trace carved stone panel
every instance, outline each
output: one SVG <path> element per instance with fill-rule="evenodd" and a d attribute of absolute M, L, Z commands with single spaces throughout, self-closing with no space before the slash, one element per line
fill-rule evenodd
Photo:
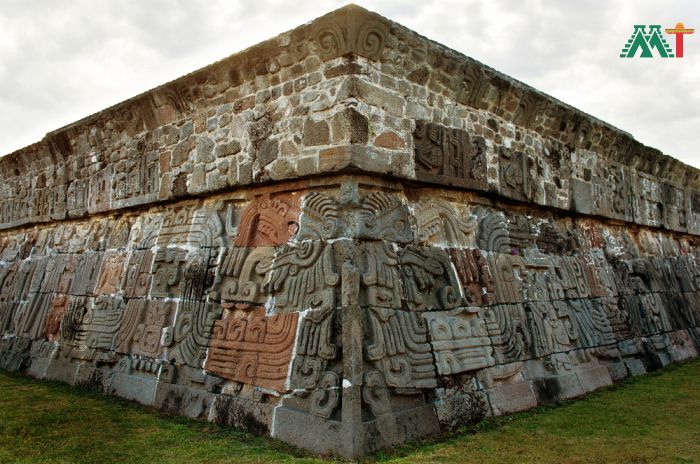
<path fill-rule="evenodd" d="M 664 198 L 662 184 L 653 176 L 637 172 L 636 177 L 634 201 L 634 219 L 637 223 L 653 226 L 661 226 L 664 222 Z"/>
<path fill-rule="evenodd" d="M 300 199 L 301 195 L 298 191 L 290 194 L 262 195 L 256 198 L 247 206 L 242 215 L 238 235 L 235 241 L 236 247 L 255 247 L 281 245 L 286 243 L 295 236 L 299 229 Z"/>
<path fill-rule="evenodd" d="M 455 268 L 460 282 L 465 303 L 469 306 L 475 306 L 490 305 L 495 303 L 495 283 L 489 269 L 487 259 L 479 249 L 453 249 L 448 249 L 448 251 L 451 261 Z"/>
<path fill-rule="evenodd" d="M 386 386 L 400 388 L 432 388 L 437 386 L 436 373 L 431 346 L 428 340 L 428 329 L 426 321 L 417 313 L 378 307 L 371 307 L 366 310 L 366 339 L 364 344 L 365 358 L 376 371 L 380 373 Z"/>
<path fill-rule="evenodd" d="M 398 255 L 391 243 L 381 241 L 379 242 L 366 242 L 361 244 L 358 250 L 360 266 L 362 291 L 360 300 L 361 304 L 379 307 L 401 308 L 401 291 L 399 278 Z"/>
<path fill-rule="evenodd" d="M 63 356 L 68 359 L 75 359 L 91 361 L 101 359 L 106 360 L 112 358 L 110 354 L 114 347 L 123 312 L 124 302 L 120 297 L 103 295 L 94 300 L 84 297 L 76 297 L 71 299 L 68 311 L 64 317 L 60 330 L 60 338 Z"/>
<path fill-rule="evenodd" d="M 152 301 L 137 299 L 128 300 L 121 322 L 115 350 L 121 353 L 134 354 L 151 358 L 157 358 L 161 355 L 163 347 L 161 343 L 163 329 L 171 325 L 175 311 L 176 303 L 163 301 Z"/>
<path fill-rule="evenodd" d="M 609 297 L 617 295 L 614 272 L 612 267 L 605 258 L 604 254 L 599 250 L 595 250 L 589 255 L 585 255 L 580 258 L 584 263 L 584 268 L 590 271 L 587 275 L 589 288 L 591 297 Z"/>
<path fill-rule="evenodd" d="M 212 281 L 213 281 L 212 275 L 214 271 L 212 263 L 213 259 L 212 254 L 214 250 L 206 248 L 201 248 L 195 251 L 191 251 L 187 256 L 182 273 L 182 279 L 180 283 L 180 296 L 183 300 L 196 301 L 204 301 L 211 290 Z"/>
<path fill-rule="evenodd" d="M 526 314 L 522 304 L 494 305 L 486 309 L 484 314 L 487 327 L 493 346 L 495 359 L 498 364 L 505 364 L 524 360 L 530 357 L 532 342 Z"/>
<path fill-rule="evenodd" d="M 105 211 L 109 209 L 110 205 L 112 182 L 114 174 L 114 166 L 111 164 L 91 176 L 89 181 L 88 210 L 92 213 Z"/>
<path fill-rule="evenodd" d="M 615 344 L 616 342 L 614 331 L 607 314 L 603 308 L 599 305 L 594 304 L 593 300 L 587 299 L 578 299 L 565 302 L 555 302 L 555 306 L 559 306 L 566 305 L 574 331 L 578 336 L 576 342 L 578 347 L 583 348 L 593 348 Z M 560 313 L 565 312 L 561 308 Z"/>
<path fill-rule="evenodd" d="M 66 196 L 66 186 L 62 184 L 56 185 L 48 189 L 49 211 L 51 219 L 56 220 L 60 220 L 65 218 L 67 213 Z"/>
<path fill-rule="evenodd" d="M 22 301 L 26 300 L 33 284 L 35 291 L 39 291 L 39 286 L 43 278 L 45 268 L 42 262 L 46 259 L 20 262 L 12 262 L 4 272 L 4 278 L 0 284 L 0 302 L 5 302 Z"/>
<path fill-rule="evenodd" d="M 151 296 L 159 298 L 172 298 L 180 296 L 180 286 L 183 275 L 183 269 L 186 259 L 187 254 L 186 250 L 177 248 L 166 248 L 157 250 L 153 263 L 153 280 L 151 292 Z"/>
<path fill-rule="evenodd" d="M 96 287 L 96 294 L 113 294 L 120 290 L 120 285 L 122 278 L 126 256 L 126 252 L 106 252 L 99 278 Z"/>
<path fill-rule="evenodd" d="M 77 262 L 75 278 L 70 291 L 71 295 L 86 296 L 94 296 L 97 282 L 103 263 L 104 253 L 91 251 L 77 256 Z"/>
<path fill-rule="evenodd" d="M 378 240 L 384 240 L 397 243 L 410 243 L 413 239 L 413 234 L 410 225 L 408 208 L 402 202 L 397 195 L 384 192 L 373 192 L 363 197 L 360 207 L 359 216 L 357 220 L 357 237 L 361 239 Z"/>
<path fill-rule="evenodd" d="M 154 151 L 144 153 L 143 142 L 139 142 L 139 146 L 131 149 L 128 158 L 121 160 L 115 164 L 115 170 L 111 188 L 112 201 L 113 207 L 117 208 L 139 204 L 155 200 L 158 194 L 160 181 L 159 164 L 159 153 Z"/>
<path fill-rule="evenodd" d="M 323 375 L 327 370 L 330 363 L 339 357 L 340 347 L 336 340 L 338 335 L 335 323 L 335 310 L 327 309 L 313 310 L 305 313 L 299 324 L 297 344 L 290 379 L 290 389 L 312 389 L 317 387 Z"/>
<path fill-rule="evenodd" d="M 272 268 L 275 250 L 271 247 L 248 248 L 244 247 L 231 247 L 223 250 L 216 273 L 212 292 L 210 296 L 217 301 L 222 301 L 248 303 L 261 305 L 265 303 L 268 297 L 266 283 Z"/>
<path fill-rule="evenodd" d="M 143 298 L 148 296 L 151 285 L 152 276 L 151 272 L 154 256 L 151 250 L 134 250 L 130 254 L 126 269 L 122 286 L 123 293 L 126 298 Z"/>
<path fill-rule="evenodd" d="M 664 224 L 667 228 L 678 231 L 685 231 L 688 226 L 686 204 L 686 192 L 682 189 L 675 186 L 669 183 L 663 183 L 664 208 L 665 206 L 664 215 Z"/>
<path fill-rule="evenodd" d="M 225 230 L 219 212 L 215 209 L 202 209 L 197 211 L 194 215 L 191 228 L 189 234 L 188 243 L 197 248 L 219 248 L 225 246 L 225 242 L 224 238 Z"/>
<path fill-rule="evenodd" d="M 477 227 L 477 217 L 470 214 L 460 214 L 450 202 L 440 199 L 423 199 L 414 206 L 417 225 L 417 242 L 422 245 L 437 245 L 455 247 L 464 247 L 470 245 L 470 240 Z"/>
<path fill-rule="evenodd" d="M 660 334 L 670 331 L 672 327 L 668 314 L 664 307 L 663 302 L 659 294 L 653 293 L 639 295 L 627 295 L 620 297 L 619 304 L 623 313 L 627 313 L 632 335 L 637 336 L 648 336 Z"/>
<path fill-rule="evenodd" d="M 696 190 L 689 190 L 687 195 L 688 215 L 688 230 L 689 232 L 697 235 L 700 234 L 700 192 Z"/>
<path fill-rule="evenodd" d="M 334 198 L 324 193 L 318 192 L 310 192 L 304 196 L 301 210 L 302 214 L 299 221 L 299 231 L 296 237 L 297 241 L 325 239 L 324 240 L 336 238 L 342 226 L 340 217 L 341 213 L 340 207 Z"/>
<path fill-rule="evenodd" d="M 52 341 L 58 340 L 60 332 L 60 327 L 67 310 L 68 312 L 69 296 L 63 293 L 58 293 L 54 295 L 46 321 L 45 334 L 47 340 Z"/>
<path fill-rule="evenodd" d="M 265 316 L 264 308 L 257 308 L 247 311 L 232 311 L 214 325 L 206 367 L 208 371 L 222 377 L 275 390 L 280 392 L 285 391 L 288 371 L 296 336 L 298 313 L 283 314 L 271 316 Z"/>
<path fill-rule="evenodd" d="M 150 248 L 156 244 L 158 232 L 162 224 L 163 216 L 160 214 L 141 214 L 131 226 L 129 241 L 136 249 L 145 249 Z"/>
<path fill-rule="evenodd" d="M 597 214 L 612 218 L 631 221 L 633 219 L 632 186 L 628 167 L 617 163 L 610 162 L 608 165 L 598 165 L 596 173 L 592 179 L 593 214 Z"/>
<path fill-rule="evenodd" d="M 572 361 L 567 352 L 577 348 L 579 333 L 572 320 L 565 304 L 555 304 L 550 302 L 525 303 L 524 307 L 532 343 L 532 352 L 536 357 L 545 359 L 545 365 L 549 370 L 556 372 L 573 369 Z"/>
<path fill-rule="evenodd" d="M 524 301 L 546 301 L 554 299 L 559 299 L 564 297 L 564 292 L 561 288 L 561 284 L 555 275 L 552 259 L 544 257 L 530 257 L 523 260 L 524 266 L 520 276 L 522 280 L 523 297 Z"/>
<path fill-rule="evenodd" d="M 124 303 L 122 297 L 115 297 L 101 296 L 95 299 L 91 314 L 83 321 L 85 323 L 84 328 L 87 334 L 85 342 L 88 348 L 97 350 L 110 351 L 114 349 L 118 329 L 122 318 L 124 307 Z"/>
<path fill-rule="evenodd" d="M 462 305 L 461 289 L 453 268 L 449 260 L 449 256 L 446 250 L 439 248 L 429 248 L 410 246 L 399 251 L 399 262 L 401 273 L 401 279 L 405 300 L 409 308 L 413 310 L 452 309 Z"/>
<path fill-rule="evenodd" d="M 482 137 L 471 137 L 466 130 L 446 127 L 435 123 L 424 121 L 416 121 L 416 127 L 413 134 L 416 172 L 417 179 L 472 188 L 486 189 L 486 146 Z"/>
<path fill-rule="evenodd" d="M 186 300 L 179 303 L 176 320 L 172 332 L 165 335 L 165 345 L 169 347 L 167 358 L 177 364 L 182 364 L 201 369 L 205 357 L 206 349 L 208 348 L 214 322 L 220 318 L 222 309 L 218 303 L 211 303 L 194 300 Z"/>
<path fill-rule="evenodd" d="M 530 162 L 527 154 L 519 151 L 515 151 L 506 147 L 501 147 L 499 153 L 499 172 L 500 192 L 505 196 L 516 200 L 527 201 L 531 199 L 533 188 L 532 183 L 536 180 L 531 178 L 530 171 Z"/>
<path fill-rule="evenodd" d="M 382 55 L 386 43 L 391 36 L 386 23 L 358 16 L 345 17 L 339 21 L 334 18 L 321 18 L 314 26 L 312 45 L 321 58 L 325 61 L 352 53 L 377 61 Z"/>
<path fill-rule="evenodd" d="M 159 247 L 166 247 L 173 245 L 183 244 L 187 241 L 196 209 L 196 205 L 191 204 L 170 208 L 164 213 L 156 244 Z"/>
<path fill-rule="evenodd" d="M 340 276 L 335 269 L 332 246 L 319 241 L 305 241 L 297 245 L 281 247 L 275 257 L 269 279 L 263 284 L 263 290 L 267 293 L 273 295 L 276 307 L 282 312 L 300 311 L 308 309 L 335 308 L 336 288 L 340 282 Z"/>
<path fill-rule="evenodd" d="M 41 283 L 40 287 L 32 289 L 41 293 L 30 293 L 29 302 L 23 313 L 15 315 L 16 319 L 17 334 L 26 334 L 35 339 L 44 338 L 45 334 L 47 316 L 50 310 L 53 299 L 53 295 L 58 289 L 59 283 L 63 283 L 64 291 L 69 288 L 75 271 L 73 260 L 64 255 L 60 255 L 48 260 L 48 264 L 45 270 L 45 276 Z"/>
<path fill-rule="evenodd" d="M 495 298 L 497 303 L 503 304 L 507 303 L 511 304 L 523 302 L 522 286 L 522 282 L 519 276 L 520 272 L 524 267 L 522 259 L 518 256 L 509 255 L 501 253 L 492 253 L 487 256 L 489 268 L 495 284 Z"/>
<path fill-rule="evenodd" d="M 485 320 L 479 317 L 476 309 L 459 309 L 448 312 L 427 312 L 422 315 L 428 323 L 431 344 L 435 355 L 437 370 L 439 375 L 446 375 L 486 368 L 495 364 L 491 342 Z"/>
<path fill-rule="evenodd" d="M 477 237 L 477 241 L 479 248 L 485 251 L 504 253 L 511 254 L 514 250 L 511 245 L 511 241 L 509 233 L 508 223 L 503 214 L 489 213 L 482 218 L 479 224 L 479 229 Z"/>
<path fill-rule="evenodd" d="M 78 217 L 87 212 L 89 193 L 89 181 L 85 179 L 77 179 L 69 184 L 67 191 L 67 208 L 69 217 Z"/>

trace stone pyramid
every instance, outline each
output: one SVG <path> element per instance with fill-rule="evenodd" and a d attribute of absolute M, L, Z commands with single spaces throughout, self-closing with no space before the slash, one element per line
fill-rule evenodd
<path fill-rule="evenodd" d="M 316 452 L 352 458 L 479 420 L 569 398 L 699 353 L 700 271 L 697 260 L 700 225 L 700 172 L 639 143 L 628 134 L 380 16 L 352 4 L 214 64 L 51 133 L 37 143 L 0 159 L 0 367 L 94 388 L 189 417 L 245 428 Z"/>

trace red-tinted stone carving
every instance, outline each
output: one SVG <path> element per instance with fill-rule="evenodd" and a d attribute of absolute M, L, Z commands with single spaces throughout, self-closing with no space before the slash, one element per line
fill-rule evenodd
<path fill-rule="evenodd" d="M 286 243 L 296 234 L 299 228 L 299 211 L 300 194 L 278 194 L 276 195 L 263 195 L 254 199 L 247 207 L 243 213 L 239 228 L 239 232 L 234 245 L 241 247 L 254 247 L 278 245 Z"/>
<path fill-rule="evenodd" d="M 111 294 L 115 293 L 119 290 L 124 266 L 124 262 L 127 254 L 119 252 L 108 252 L 105 256 L 102 266 L 101 274 L 97 283 L 96 290 L 96 294 Z"/>
<path fill-rule="evenodd" d="M 450 256 L 463 290 L 465 300 L 468 305 L 472 306 L 490 305 L 495 303 L 495 284 L 488 267 L 488 262 L 479 249 L 449 249 Z"/>
<path fill-rule="evenodd" d="M 266 316 L 263 307 L 250 310 L 232 310 L 221 321 L 217 321 L 214 325 L 209 354 L 206 367 L 208 371 L 225 378 L 276 390 L 284 391 L 296 335 L 298 313 L 293 313 L 271 316 Z"/>
<path fill-rule="evenodd" d="M 58 339 L 60 331 L 60 327 L 64 317 L 68 309 L 69 297 L 65 294 L 56 294 L 53 299 L 51 308 L 47 316 L 45 335 L 49 341 L 55 341 Z"/>

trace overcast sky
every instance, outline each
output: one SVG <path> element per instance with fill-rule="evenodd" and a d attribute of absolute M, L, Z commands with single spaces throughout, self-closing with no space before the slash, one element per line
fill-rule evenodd
<path fill-rule="evenodd" d="M 509 0 L 493 1 L 441 1 L 355 0 L 359 4 L 537 88 L 632 134 L 637 140 L 700 168 L 700 1 Z M 0 156 L 40 140 L 46 133 L 309 21 L 346 3 L 342 1 L 274 0 L 74 0 L 0 0 Z M 698 31 L 685 39 L 685 57 L 681 59 L 622 59 L 618 57 L 635 24 L 660 24 L 664 29 L 680 22 Z M 670 44 L 675 47 L 674 37 L 666 36 Z"/>

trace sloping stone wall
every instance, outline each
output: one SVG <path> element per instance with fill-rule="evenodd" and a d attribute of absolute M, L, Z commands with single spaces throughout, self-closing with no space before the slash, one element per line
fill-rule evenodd
<path fill-rule="evenodd" d="M 627 134 L 372 13 L 350 6 L 46 136 L 43 141 L 0 159 L 0 367 L 95 388 L 165 410 L 267 434 L 320 453 L 352 457 L 493 415 L 505 414 L 578 396 L 612 382 L 699 354 L 700 272 L 697 249 L 700 208 L 698 171 L 637 142 Z"/>

